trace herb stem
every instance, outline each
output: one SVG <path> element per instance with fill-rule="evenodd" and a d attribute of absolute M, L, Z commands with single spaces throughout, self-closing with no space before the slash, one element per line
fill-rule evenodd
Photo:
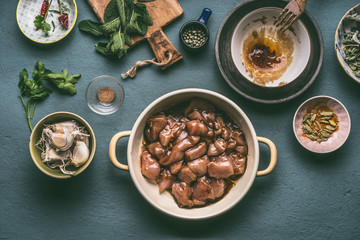
<path fill-rule="evenodd" d="M 21 95 L 19 95 L 20 98 L 24 107 L 24 108 L 26 112 L 26 105 Z"/>
<path fill-rule="evenodd" d="M 28 99 L 26 107 L 26 111 L 28 122 L 29 127 L 32 133 L 32 131 L 33 131 L 30 120 L 30 103 L 31 99 Z"/>
<path fill-rule="evenodd" d="M 44 20 L 46 20 L 48 13 L 52 3 L 52 0 L 51 0 L 47 10 L 44 17 Z"/>
<path fill-rule="evenodd" d="M 62 14 L 62 10 L 60 0 L 57 0 L 59 6 L 60 14 L 61 16 Z"/>
<path fill-rule="evenodd" d="M 49 10 L 49 12 L 60 14 L 60 11 L 52 9 L 53 10 Z"/>
<path fill-rule="evenodd" d="M 31 119 L 33 119 L 34 109 L 35 111 L 36 101 L 33 106 L 31 115 Z"/>
<path fill-rule="evenodd" d="M 30 98 L 27 102 L 27 103 L 26 105 L 21 95 L 19 95 L 20 98 L 22 102 L 25 109 L 26 115 L 27 115 L 28 123 L 30 129 L 32 132 L 32 128 L 30 120 L 31 117 L 32 120 L 32 116 L 30 117 L 29 110 L 30 106 Z M 36 105 L 34 105 L 32 114 L 33 115 L 34 110 L 35 106 Z"/>
<path fill-rule="evenodd" d="M 343 45 L 343 47 L 359 47 L 360 45 L 360 44 L 349 44 L 347 45 Z"/>

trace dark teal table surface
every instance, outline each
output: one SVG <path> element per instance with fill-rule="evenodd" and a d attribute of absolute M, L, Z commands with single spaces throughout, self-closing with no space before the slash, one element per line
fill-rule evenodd
<path fill-rule="evenodd" d="M 50 46 L 40 46 L 27 39 L 18 28 L 15 17 L 17 2 L 1 0 L 0 5 L 0 82 L 1 129 L 0 168 L 0 239 L 100 239 L 125 238 L 136 239 L 201 238 L 224 239 L 360 239 L 360 124 L 360 86 L 347 76 L 337 61 L 334 49 L 334 35 L 338 22 L 348 9 L 359 2 L 352 0 L 309 0 L 307 8 L 317 22 L 323 35 L 325 52 L 323 65 L 317 78 L 311 87 L 301 95 L 289 102 L 275 105 L 265 105 L 252 102 L 239 95 L 227 85 L 217 67 L 214 50 L 215 37 L 221 21 L 232 8 L 241 1 L 223 1 L 209 0 L 203 1 L 179 0 L 185 15 L 163 29 L 167 36 L 183 55 L 184 59 L 165 71 L 153 66 L 142 69 L 134 79 L 122 80 L 120 75 L 128 70 L 136 61 L 154 58 L 150 46 L 145 42 L 132 49 L 127 56 L 118 61 L 111 61 L 96 53 L 93 46 L 97 40 L 80 32 L 77 27 L 63 40 Z M 222 215 L 208 220 L 192 222 L 172 218 L 153 208 L 139 193 L 134 185 L 128 172 L 117 169 L 109 162 L 108 147 L 111 137 L 119 131 L 130 130 L 138 116 L 147 105 L 160 96 L 171 91 L 189 87 L 205 88 L 221 93 L 236 102 L 245 112 L 252 122 L 258 136 L 268 137 L 274 141 L 278 150 L 278 163 L 275 170 L 269 175 L 257 178 L 246 197 L 230 211 Z M 38 170 L 31 159 L 28 146 L 30 133 L 23 107 L 18 96 L 19 73 L 24 67 L 32 72 L 36 60 L 42 60 L 49 69 L 59 72 L 66 67 L 70 73 L 81 73 L 82 77 L 77 85 L 78 94 L 67 98 L 55 91 L 46 101 L 38 104 L 32 122 L 34 126 L 43 116 L 56 111 L 71 111 L 83 117 L 91 124 L 96 135 L 97 143 L 96 155 L 88 169 L 80 175 L 69 180 L 61 181 L 49 177 Z M 352 119 L 351 135 L 341 149 L 328 155 L 318 155 L 308 152 L 300 146 L 293 134 L 292 120 L 297 107 L 305 100 L 316 95 L 329 95 L 338 99 L 347 107 Z M 125 90 L 125 99 L 122 107 L 114 114 L 107 116 L 97 115 L 88 108 L 85 99 L 85 89 L 90 80 L 105 73 L 119 79 Z M 211 34 L 210 42 L 206 50 L 197 54 L 188 53 L 181 47 L 178 37 L 178 30 L 185 21 L 198 18 L 204 6 L 212 9 L 213 13 L 208 23 Z M 77 0 L 79 20 L 96 18 L 86 0 Z M 127 139 L 118 143 L 118 157 L 125 164 Z M 260 169 L 267 165 L 269 153 L 266 147 L 261 145 Z"/>

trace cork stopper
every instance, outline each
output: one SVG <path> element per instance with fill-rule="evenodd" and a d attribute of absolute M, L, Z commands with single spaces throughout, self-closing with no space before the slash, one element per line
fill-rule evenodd
<path fill-rule="evenodd" d="M 104 87 L 99 90 L 97 95 L 99 100 L 100 101 L 104 103 L 110 103 L 114 100 L 115 96 L 115 94 L 113 90 L 111 88 L 107 87 Z"/>

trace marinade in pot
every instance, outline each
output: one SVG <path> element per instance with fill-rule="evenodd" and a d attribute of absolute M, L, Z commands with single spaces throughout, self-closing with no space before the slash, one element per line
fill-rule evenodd
<path fill-rule="evenodd" d="M 144 177 L 155 181 L 159 186 L 159 192 L 169 191 L 173 196 L 179 207 L 186 208 L 203 207 L 220 200 L 231 190 L 237 179 L 245 173 L 248 151 L 245 136 L 239 127 L 223 112 L 207 101 L 201 98 L 194 98 L 154 115 L 148 119 L 144 132 L 144 141 L 140 158 L 141 171 Z"/>

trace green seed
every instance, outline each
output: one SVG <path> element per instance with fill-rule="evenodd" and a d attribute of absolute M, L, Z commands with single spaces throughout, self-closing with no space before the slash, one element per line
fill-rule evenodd
<path fill-rule="evenodd" d="M 333 127 L 329 125 L 328 126 L 327 124 L 326 129 L 333 131 L 337 128 L 335 128 Z"/>
<path fill-rule="evenodd" d="M 322 137 L 329 138 L 330 136 L 330 134 L 326 132 L 325 131 L 322 135 Z"/>
<path fill-rule="evenodd" d="M 305 126 L 305 130 L 310 133 L 313 133 L 313 131 L 311 127 L 307 125 L 303 125 Z"/>
<path fill-rule="evenodd" d="M 329 123 L 334 127 L 338 126 L 337 125 L 335 121 L 333 120 L 329 120 Z"/>
<path fill-rule="evenodd" d="M 304 119 L 303 122 L 304 124 L 306 121 L 307 120 L 310 118 L 311 114 L 307 114 Z"/>
<path fill-rule="evenodd" d="M 307 119 L 306 124 L 311 127 L 312 125 L 310 121 L 308 120 Z"/>
<path fill-rule="evenodd" d="M 315 136 L 310 134 L 306 134 L 307 137 L 311 140 L 315 141 L 319 139 L 319 138 Z"/>
<path fill-rule="evenodd" d="M 321 117 L 321 120 L 328 120 L 332 119 L 332 117 Z"/>
<path fill-rule="evenodd" d="M 320 116 L 329 117 L 333 116 L 333 113 L 331 112 L 321 112 L 318 114 L 322 115 Z"/>
<path fill-rule="evenodd" d="M 310 121 L 313 122 L 314 122 L 316 118 L 316 114 L 312 114 Z"/>

